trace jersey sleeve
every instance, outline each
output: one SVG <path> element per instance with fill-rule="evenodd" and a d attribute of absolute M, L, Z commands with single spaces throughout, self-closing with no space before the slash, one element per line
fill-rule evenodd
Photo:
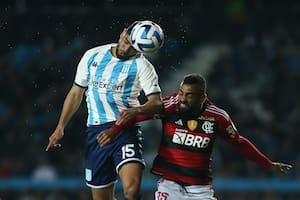
<path fill-rule="evenodd" d="M 177 109 L 178 101 L 178 93 L 173 93 L 173 94 L 169 96 L 163 97 L 162 101 L 163 103 L 163 113 L 161 114 L 166 115 L 176 110 Z"/>
<path fill-rule="evenodd" d="M 168 114 L 170 112 L 174 110 L 177 104 L 178 96 L 177 94 L 173 94 L 172 96 L 163 97 L 162 102 L 163 100 L 163 110 L 162 114 L 147 115 L 145 114 L 141 115 L 137 115 L 134 119 L 124 124 L 119 124 L 115 123 L 112 128 L 117 132 L 119 132 L 123 129 L 128 127 L 132 125 L 133 123 L 138 122 L 154 119 L 160 119 L 164 117 L 162 115 Z"/>
<path fill-rule="evenodd" d="M 137 64 L 143 65 L 141 68 L 139 75 L 139 81 L 144 92 L 146 96 L 157 93 L 161 93 L 161 89 L 159 85 L 158 78 L 158 76 L 152 64 L 144 58 L 141 58 L 140 62 Z"/>
<path fill-rule="evenodd" d="M 77 67 L 77 70 L 74 83 L 79 86 L 84 88 L 87 87 L 88 81 L 89 71 L 88 69 L 91 64 L 93 56 L 92 57 L 90 51 L 87 51 L 82 57 Z"/>
<path fill-rule="evenodd" d="M 231 119 L 227 114 L 226 117 L 222 118 L 220 126 L 220 133 L 221 138 L 230 143 L 236 152 L 237 152 L 249 160 L 253 161 L 262 166 L 266 168 L 270 168 L 272 165 L 272 161 L 268 158 L 261 152 L 257 149 L 255 145 L 251 143 L 248 139 L 240 135 Z"/>
<path fill-rule="evenodd" d="M 119 133 L 122 130 L 131 126 L 136 122 L 146 121 L 147 120 L 154 119 L 155 117 L 155 115 L 137 115 L 135 118 L 135 119 L 129 121 L 124 124 L 117 124 L 117 122 L 114 123 L 112 127 L 111 127 L 114 131 Z"/>

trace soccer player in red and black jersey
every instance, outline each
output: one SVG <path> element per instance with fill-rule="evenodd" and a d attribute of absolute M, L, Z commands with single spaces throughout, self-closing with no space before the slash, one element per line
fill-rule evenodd
<path fill-rule="evenodd" d="M 231 144 L 234 149 L 246 158 L 255 162 L 265 168 L 284 173 L 285 173 L 293 166 L 283 163 L 273 162 L 262 153 L 247 139 L 239 134 L 239 133 L 227 112 L 216 106 L 208 100 L 206 93 L 206 81 L 200 74 L 188 74 L 184 79 L 180 85 L 179 92 L 167 97 L 163 98 L 163 107 L 160 116 L 163 128 L 163 134 L 159 149 L 151 170 L 153 173 L 162 177 L 159 181 L 157 190 L 155 194 L 155 199 L 164 200 L 177 200 L 188 199 L 192 200 L 207 199 L 216 199 L 212 188 L 211 165 L 211 155 L 215 139 L 218 137 Z M 101 132 L 97 138 L 99 145 L 105 145 L 111 141 L 119 133 L 122 128 L 126 128 L 130 123 L 125 124 L 119 120 L 111 129 Z M 146 120 L 154 116 L 137 116 L 136 121 Z M 126 116 L 126 111 L 120 115 Z"/>

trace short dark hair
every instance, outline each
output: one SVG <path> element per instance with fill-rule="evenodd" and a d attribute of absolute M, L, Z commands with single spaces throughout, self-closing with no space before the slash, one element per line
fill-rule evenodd
<path fill-rule="evenodd" d="M 129 25 L 126 29 L 126 33 L 130 35 L 133 28 L 136 24 L 140 22 L 141 21 L 135 21 Z"/>
<path fill-rule="evenodd" d="M 189 74 L 185 76 L 184 77 L 184 78 L 182 82 L 182 84 L 195 84 L 199 85 L 201 89 L 200 90 L 201 95 L 204 94 L 206 94 L 206 91 L 207 87 L 205 78 L 201 75 L 200 74 L 192 73 L 193 74 Z"/>

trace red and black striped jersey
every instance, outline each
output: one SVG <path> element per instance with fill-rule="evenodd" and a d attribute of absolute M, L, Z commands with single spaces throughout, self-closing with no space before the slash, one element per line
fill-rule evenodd
<path fill-rule="evenodd" d="M 199 116 L 194 118 L 189 118 L 181 114 L 178 110 L 178 94 L 176 93 L 163 99 L 164 112 L 161 116 L 163 131 L 162 137 L 158 153 L 154 161 L 151 171 L 155 174 L 163 176 L 166 179 L 171 180 L 185 184 L 195 185 L 196 184 L 211 184 L 211 155 L 216 137 L 219 137 L 231 144 L 235 150 L 243 155 L 247 158 L 254 161 L 267 168 L 271 167 L 272 162 L 265 156 L 249 141 L 245 138 L 241 136 L 235 126 L 227 112 L 216 106 L 208 100 L 206 100 Z"/>

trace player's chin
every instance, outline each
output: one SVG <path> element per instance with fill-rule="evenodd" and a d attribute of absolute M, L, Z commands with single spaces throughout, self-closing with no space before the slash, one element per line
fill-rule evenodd
<path fill-rule="evenodd" d="M 131 57 L 126 54 L 121 52 L 121 53 L 118 54 L 118 58 L 124 60 L 126 60 L 130 58 Z"/>
<path fill-rule="evenodd" d="M 179 111 L 182 113 L 188 113 L 190 110 L 188 106 L 184 104 L 180 104 L 179 107 Z"/>

